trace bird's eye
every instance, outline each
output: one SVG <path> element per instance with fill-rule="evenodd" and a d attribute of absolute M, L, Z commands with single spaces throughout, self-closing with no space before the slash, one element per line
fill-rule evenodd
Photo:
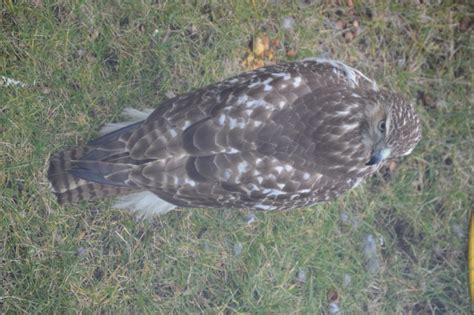
<path fill-rule="evenodd" d="M 386 124 L 384 120 L 383 120 L 379 123 L 378 127 L 379 131 L 383 133 L 385 132 L 386 128 Z"/>

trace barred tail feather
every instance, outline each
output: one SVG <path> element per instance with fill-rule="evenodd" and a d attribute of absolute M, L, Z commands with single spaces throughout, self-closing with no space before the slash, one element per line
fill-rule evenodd
<path fill-rule="evenodd" d="M 48 179 L 50 183 L 50 187 L 60 204 L 71 203 L 77 202 L 83 200 L 88 200 L 137 192 L 136 188 L 100 184 L 92 181 L 75 176 L 69 172 L 72 168 L 72 160 L 78 160 L 89 152 L 93 150 L 93 147 L 85 145 L 55 153 L 51 158 L 48 173 Z M 153 110 L 147 109 L 141 111 L 131 108 L 127 108 L 123 111 L 122 115 L 128 118 L 131 121 L 116 123 L 106 124 L 99 133 L 103 135 L 109 134 L 107 137 L 95 139 L 96 143 L 99 139 L 110 140 L 105 138 L 115 138 L 129 129 L 133 129 L 135 123 L 146 119 Z M 120 133 L 116 135 L 110 134 L 116 131 Z M 122 129 L 122 131 L 117 130 Z"/>
<path fill-rule="evenodd" d="M 71 161 L 79 158 L 88 152 L 87 146 L 83 146 L 58 152 L 51 157 L 47 176 L 50 184 L 51 189 L 60 204 L 73 203 L 85 200 L 91 200 L 104 197 L 111 197 L 123 194 L 127 194 L 137 192 L 136 188 L 126 187 L 120 187 L 100 184 L 76 177 L 69 172 L 71 168 Z"/>
<path fill-rule="evenodd" d="M 89 153 L 95 150 L 96 146 L 108 141 L 113 141 L 128 131 L 133 129 L 137 126 L 137 122 L 145 120 L 153 110 L 147 109 L 141 111 L 130 108 L 126 108 L 122 114 L 127 117 L 130 121 L 116 123 L 106 124 L 100 132 L 102 137 L 93 141 L 87 145 L 76 147 L 71 149 L 58 152 L 51 157 L 47 176 L 50 183 L 50 187 L 60 204 L 75 203 L 84 200 L 91 200 L 106 197 L 116 197 L 116 201 L 113 206 L 114 208 L 127 209 L 135 213 L 137 217 L 148 218 L 154 215 L 166 213 L 176 207 L 176 206 L 161 199 L 154 194 L 136 187 L 128 187 L 125 185 L 115 185 L 111 182 L 108 184 L 93 181 L 101 176 L 101 168 L 110 167 L 114 165 L 102 165 L 100 160 L 82 160 Z M 96 154 L 88 157 L 99 158 L 100 154 L 96 152 Z"/>
<path fill-rule="evenodd" d="M 93 182 L 74 176 L 68 172 L 71 166 L 71 161 L 87 153 L 87 147 L 79 147 L 68 150 L 65 150 L 54 154 L 50 161 L 48 173 L 48 179 L 50 183 L 50 188 L 55 195 L 59 204 L 75 203 L 84 200 L 92 200 L 104 197 L 116 197 L 113 208 L 130 210 L 135 213 L 138 218 L 149 218 L 155 215 L 162 215 L 172 210 L 177 207 L 161 199 L 151 192 L 145 191 L 139 191 L 135 188 L 118 186 L 105 185 Z"/>

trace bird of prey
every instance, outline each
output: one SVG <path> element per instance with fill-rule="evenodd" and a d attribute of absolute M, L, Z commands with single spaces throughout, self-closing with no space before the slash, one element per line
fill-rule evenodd
<path fill-rule="evenodd" d="M 397 94 L 379 88 L 375 82 L 357 70 L 337 61 L 313 58 L 295 62 L 266 66 L 164 101 L 151 113 L 127 110 L 137 121 L 112 127 L 108 133 L 84 145 L 58 152 L 51 157 L 48 173 L 51 188 L 60 204 L 111 196 L 118 198 L 115 207 L 139 211 L 145 215 L 164 213 L 175 207 L 204 207 L 267 210 L 284 210 L 308 206 L 330 200 L 354 187 L 379 169 L 385 160 L 410 154 L 421 138 L 420 121 L 413 107 Z"/>

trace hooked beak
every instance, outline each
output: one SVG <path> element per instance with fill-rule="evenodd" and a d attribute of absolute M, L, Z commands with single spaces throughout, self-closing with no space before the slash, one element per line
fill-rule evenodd
<path fill-rule="evenodd" d="M 391 150 L 387 148 L 382 148 L 384 149 L 375 150 L 372 155 L 369 161 L 369 162 L 366 163 L 367 166 L 371 166 L 379 163 L 384 160 L 390 155 L 391 151 Z"/>

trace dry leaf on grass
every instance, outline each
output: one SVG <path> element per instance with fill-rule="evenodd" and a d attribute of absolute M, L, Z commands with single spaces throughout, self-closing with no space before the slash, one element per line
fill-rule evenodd
<path fill-rule="evenodd" d="M 265 66 L 266 64 L 273 63 L 275 55 L 274 50 L 275 44 L 279 44 L 279 41 L 275 40 L 276 39 L 271 40 L 267 33 L 262 33 L 252 38 L 250 47 L 246 49 L 244 58 L 242 62 L 242 66 L 250 70 L 256 69 Z"/>

